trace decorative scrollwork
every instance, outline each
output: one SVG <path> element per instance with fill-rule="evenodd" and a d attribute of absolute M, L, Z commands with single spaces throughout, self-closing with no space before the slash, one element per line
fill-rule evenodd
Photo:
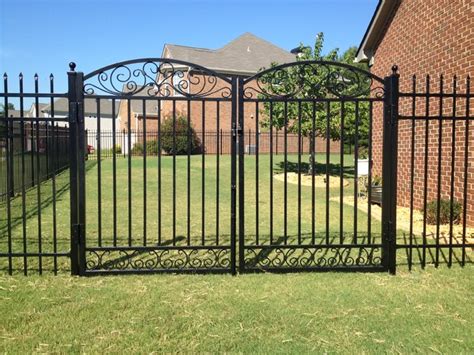
<path fill-rule="evenodd" d="M 287 269 L 322 268 L 363 267 L 376 267 L 381 265 L 381 251 L 379 247 L 364 246 L 356 247 L 338 247 L 326 248 L 315 246 L 309 247 L 294 248 L 276 247 L 272 248 L 250 247 L 245 247 L 245 264 L 247 268 L 254 269 Z"/>
<path fill-rule="evenodd" d="M 265 70 L 245 80 L 243 92 L 244 99 L 264 98 L 279 99 L 298 99 L 339 98 L 346 98 L 371 97 L 382 98 L 384 95 L 383 80 L 375 75 L 356 67 L 336 62 L 316 61 L 301 61 L 281 65 Z"/>
<path fill-rule="evenodd" d="M 211 96 L 225 98 L 230 98 L 232 94 L 231 81 L 227 78 L 211 70 L 195 64 L 177 60 L 167 59 L 154 59 L 150 58 L 116 63 L 93 72 L 84 77 L 85 83 L 83 89 L 85 95 L 106 94 L 123 97 L 138 95 L 153 97 L 161 97 L 182 96 L 188 98 L 202 98 Z"/>
<path fill-rule="evenodd" d="M 168 270 L 172 271 L 187 270 L 194 271 L 216 269 L 229 269 L 231 264 L 230 250 L 229 248 L 169 249 L 148 249 L 144 250 L 136 249 L 126 249 L 114 248 L 112 249 L 90 249 L 86 250 L 86 267 L 88 271 L 119 271 Z"/>

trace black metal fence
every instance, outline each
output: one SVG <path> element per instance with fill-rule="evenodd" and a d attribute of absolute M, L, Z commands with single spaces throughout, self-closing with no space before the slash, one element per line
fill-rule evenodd
<path fill-rule="evenodd" d="M 446 80 L 442 75 L 434 79 L 429 76 L 422 78 L 413 77 L 400 96 L 398 123 L 399 127 L 398 142 L 401 158 L 398 165 L 398 215 L 399 231 L 397 235 L 397 244 L 398 252 L 410 269 L 416 264 L 424 268 L 428 264 L 433 264 L 437 267 L 441 264 L 446 264 L 450 267 L 454 264 L 464 265 L 468 262 L 472 262 L 474 246 L 474 105 L 470 77 L 459 79 L 455 76 Z"/>
<path fill-rule="evenodd" d="M 170 137 L 170 135 L 161 133 L 156 130 L 146 130 L 146 137 L 142 130 L 131 130 L 129 135 L 128 130 L 105 130 L 87 129 L 86 131 L 89 159 L 97 159 L 97 148 L 100 147 L 100 158 L 112 158 L 115 150 L 116 157 L 128 157 L 128 140 L 130 136 L 131 146 L 130 155 L 135 156 L 142 156 L 145 149 L 143 145 L 146 140 L 148 155 L 158 155 L 158 141 L 164 137 Z M 255 155 L 257 150 L 261 154 L 267 154 L 271 152 L 276 155 L 284 154 L 286 140 L 286 152 L 292 154 L 311 154 L 311 145 L 309 137 L 300 137 L 295 133 L 284 134 L 283 130 L 272 132 L 248 129 L 241 137 L 245 155 Z M 212 131 L 196 131 L 197 147 L 193 152 L 195 154 L 203 151 L 209 155 L 217 154 L 227 155 L 231 154 L 232 137 L 232 131 L 222 129 L 218 132 Z M 324 137 L 315 137 L 315 153 L 326 153 L 326 143 Z M 340 141 L 332 140 L 330 144 L 332 153 L 339 153 Z M 354 154 L 354 147 L 345 143 L 343 151 L 347 154 Z M 173 135 L 178 139 L 187 139 L 186 134 L 177 133 Z M 166 149 L 162 149 L 161 154 L 166 155 L 171 154 Z"/>
<path fill-rule="evenodd" d="M 48 92 L 40 91 L 36 75 L 34 92 L 23 92 L 23 76 L 19 76 L 19 92 L 10 92 L 6 75 L 2 97 L 8 118 L 1 118 L 0 155 L 0 269 L 9 273 L 69 270 L 79 275 L 145 272 L 230 272 L 334 270 L 394 271 L 397 265 L 464 265 L 472 261 L 474 244 L 473 106 L 469 79 L 461 84 L 455 80 L 449 92 L 441 79 L 436 90 L 428 77 L 420 91 L 418 79 L 400 91 L 396 71 L 384 80 L 350 66 L 323 62 L 299 62 L 286 64 L 251 78 L 225 77 L 186 62 L 192 75 L 211 76 L 211 80 L 189 79 L 190 90 L 181 92 L 182 87 L 148 75 L 145 87 L 130 83 L 131 92 L 122 92 L 109 85 L 116 68 L 140 75 L 151 65 L 155 74 L 165 69 L 179 71 L 171 60 L 153 59 L 120 63 L 84 76 L 71 66 L 68 94 L 55 93 L 52 76 Z M 296 73 L 301 80 L 301 70 L 321 76 L 320 92 L 304 95 L 305 86 L 284 93 L 289 87 L 274 84 Z M 197 131 L 183 135 L 176 130 L 176 119 L 183 114 Z M 26 117 L 25 99 L 33 100 L 34 111 L 41 112 L 40 104 L 49 104 L 48 112 Z M 56 99 L 68 100 L 67 116 L 55 117 Z M 167 119 L 173 119 L 172 134 L 161 132 L 161 113 L 166 111 Z M 85 130 L 85 107 L 98 128 Z M 16 118 L 7 113 L 10 102 L 21 108 Z M 118 128 L 118 118 L 128 127 L 125 131 Z M 112 130 L 101 128 L 101 122 L 111 124 Z M 191 86 L 204 83 L 195 94 Z M 132 116 L 139 128 L 131 130 Z M 116 108 L 122 104 L 120 118 Z"/>
<path fill-rule="evenodd" d="M 63 99 L 68 96 L 63 93 L 55 93 L 53 75 L 49 77 L 49 89 L 40 91 L 39 76 L 34 75 L 34 90 L 24 90 L 24 78 L 22 74 L 18 75 L 17 90 L 12 91 L 7 74 L 3 78 L 3 89 L 1 93 L 3 114 L 0 118 L 1 135 L 0 139 L 1 161 L 1 179 L 2 198 L 0 202 L 0 268 L 8 273 L 21 272 L 25 275 L 34 271 L 40 274 L 47 270 L 56 273 L 60 270 L 70 270 L 70 253 L 71 235 L 69 225 L 69 204 L 66 200 L 70 190 L 69 174 L 71 141 L 67 117 L 55 117 L 55 104 L 57 99 Z M 41 107 L 50 104 L 50 114 L 43 113 Z M 12 106 L 18 109 L 13 112 Z"/>
<path fill-rule="evenodd" d="M 9 128 L 5 127 L 4 133 L 0 139 L 0 201 L 5 201 L 8 193 L 12 198 L 21 193 L 24 189 L 28 189 L 50 178 L 68 167 L 69 161 L 69 131 L 67 127 L 60 127 L 57 125 L 14 122 L 16 123 L 9 125 Z M 9 171 L 11 175 L 11 182 L 9 190 L 7 184 L 7 159 L 9 159 L 10 166 Z M 11 148 L 8 157 L 7 152 L 7 146 L 9 138 L 11 141 Z"/>

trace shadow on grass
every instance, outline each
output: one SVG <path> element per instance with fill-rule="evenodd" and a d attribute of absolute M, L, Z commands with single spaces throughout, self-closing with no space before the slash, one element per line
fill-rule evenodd
<path fill-rule="evenodd" d="M 127 260 L 132 259 L 138 256 L 147 254 L 149 250 L 136 250 L 133 255 L 123 255 L 117 258 L 105 261 L 103 264 L 103 268 L 106 270 L 110 269 L 110 270 L 114 269 L 114 265 L 120 264 L 122 263 L 126 263 Z M 180 244 L 188 239 L 184 236 L 177 236 L 175 239 L 167 240 L 161 243 L 157 243 L 153 245 L 147 245 L 154 247 L 172 246 L 175 244 L 178 249 L 183 244 Z"/>
<path fill-rule="evenodd" d="M 426 239 L 418 235 L 414 235 L 410 238 L 409 233 L 403 233 L 401 237 L 402 244 L 398 244 L 398 256 L 402 258 L 401 260 L 397 260 L 397 266 L 407 266 L 410 268 L 413 266 L 421 266 L 423 269 L 425 265 L 455 265 L 472 264 L 474 261 L 472 258 L 472 252 L 469 251 L 470 247 L 466 247 L 463 253 L 462 243 L 457 247 L 450 248 L 450 247 L 441 243 L 436 248 L 436 236 L 432 233 L 427 235 Z M 451 255 L 451 262 L 450 259 L 450 253 Z"/>
<path fill-rule="evenodd" d="M 326 168 L 328 168 L 329 174 L 332 176 L 340 176 L 341 172 L 341 165 L 330 163 L 328 166 L 324 163 L 320 163 L 316 162 L 314 165 L 314 169 L 316 174 L 326 174 Z M 287 161 L 286 164 L 286 168 L 287 172 L 299 173 L 301 170 L 301 173 L 306 174 L 308 173 L 310 167 L 310 163 L 301 163 L 301 165 L 295 162 Z M 343 177 L 350 178 L 354 177 L 355 170 L 353 166 L 343 166 L 342 173 Z M 277 173 L 283 173 L 285 170 L 285 162 L 278 162 L 277 169 L 274 171 Z"/>
<path fill-rule="evenodd" d="M 43 210 L 53 204 L 54 200 L 58 200 L 63 195 L 69 191 L 70 187 L 70 182 L 66 175 L 69 169 L 66 169 L 55 176 L 56 180 L 56 192 L 54 196 L 50 185 L 52 180 L 51 178 L 40 183 L 41 198 L 41 202 L 38 206 L 37 199 L 37 186 L 29 188 L 24 192 L 29 201 L 34 200 L 34 202 L 26 206 L 26 210 L 25 219 L 27 220 L 36 216 L 37 216 L 39 209 Z M 15 206 L 11 206 L 11 214 L 12 216 L 10 225 L 12 230 L 23 223 L 22 203 L 21 200 L 23 195 L 19 194 L 10 200 L 11 205 L 15 203 Z M 4 217 L 0 221 L 0 233 L 3 237 L 7 234 L 8 226 L 7 214 L 5 213 Z M 98 163 L 95 161 L 87 160 L 85 166 L 86 173 L 93 168 Z M 1 209 L 7 211 L 7 201 L 1 203 Z"/>
<path fill-rule="evenodd" d="M 306 233 L 301 235 L 301 242 L 298 242 L 298 235 L 290 235 L 286 238 L 281 236 L 271 244 L 261 248 L 259 252 L 255 252 L 258 250 L 257 245 L 251 245 L 247 244 L 246 247 L 253 250 L 255 253 L 253 257 L 245 260 L 245 267 L 250 268 L 257 268 L 264 264 L 268 264 L 272 259 L 271 254 L 280 247 L 300 245 L 304 247 L 312 247 L 317 248 L 320 246 L 335 246 L 332 248 L 322 248 L 318 258 L 325 258 L 333 256 L 335 252 L 334 249 L 339 248 L 345 250 L 344 246 L 339 247 L 338 244 L 342 244 L 352 243 L 354 240 L 354 236 L 350 233 L 342 237 L 342 243 L 341 242 L 341 236 L 338 234 L 334 234 L 327 236 L 324 232 L 318 234 L 313 243 L 312 237 L 312 233 Z M 352 248 L 357 255 L 353 256 L 351 252 L 344 254 L 346 259 L 353 258 L 364 258 L 363 249 L 367 247 L 371 247 L 372 244 L 376 244 L 375 235 L 370 238 L 366 235 L 357 235 L 357 242 L 360 246 L 360 248 Z M 278 255 L 273 257 L 277 259 Z M 285 238 L 287 242 L 285 244 Z"/>

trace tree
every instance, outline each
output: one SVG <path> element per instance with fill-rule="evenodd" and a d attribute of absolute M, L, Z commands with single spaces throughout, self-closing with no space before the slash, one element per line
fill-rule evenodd
<path fill-rule="evenodd" d="M 5 108 L 4 104 L 0 104 L 0 117 L 4 117 L 5 115 Z M 11 103 L 9 103 L 7 104 L 8 110 L 14 110 L 15 108 L 13 104 Z"/>
<path fill-rule="evenodd" d="M 303 63 L 271 71 L 260 78 L 262 92 L 261 97 L 270 96 L 283 97 L 282 101 L 270 103 L 265 101 L 263 118 L 261 125 L 263 129 L 273 128 L 279 130 L 286 128 L 288 132 L 297 133 L 310 138 L 312 148 L 314 144 L 314 138 L 329 136 L 330 139 L 352 144 L 357 140 L 361 147 L 368 145 L 369 111 L 368 102 L 355 103 L 351 98 L 360 97 L 370 97 L 371 78 L 359 70 L 368 70 L 367 64 L 353 62 L 357 48 L 352 46 L 340 56 L 338 49 L 334 49 L 324 55 L 322 53 L 324 41 L 324 33 L 319 33 L 312 48 L 301 43 L 299 48 L 300 54 L 296 60 L 300 62 L 312 61 L 339 62 L 350 66 L 341 66 L 329 64 L 319 65 L 308 63 Z M 284 98 L 295 98 L 304 100 L 297 102 L 285 101 Z M 327 99 L 336 98 L 331 102 L 311 99 Z M 313 167 L 312 161 L 314 157 L 310 157 L 310 172 Z M 272 67 L 278 66 L 275 62 Z"/>
<path fill-rule="evenodd" d="M 4 121 L 0 120 L 0 138 L 6 137 L 7 127 L 6 121 Z M 5 108 L 4 104 L 0 104 L 0 118 L 5 118 Z M 15 108 L 13 104 L 12 103 L 8 103 L 7 108 L 8 106 L 8 110 L 14 110 Z"/>

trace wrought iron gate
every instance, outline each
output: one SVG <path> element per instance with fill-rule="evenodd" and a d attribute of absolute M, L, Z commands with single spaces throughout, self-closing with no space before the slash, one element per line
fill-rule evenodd
<path fill-rule="evenodd" d="M 239 79 L 239 124 L 242 128 L 249 119 L 254 121 L 257 146 L 254 162 L 244 159 L 243 147 L 239 144 L 239 268 L 240 272 L 266 270 L 276 272 L 320 270 L 388 270 L 395 273 L 395 230 L 396 166 L 397 148 L 396 117 L 398 78 L 395 67 L 392 76 L 383 80 L 369 73 L 352 66 L 331 62 L 301 61 L 282 65 L 263 71 L 252 77 Z M 384 115 L 384 143 L 382 224 L 376 223 L 371 214 L 372 186 L 373 179 L 371 166 L 363 174 L 365 179 L 359 179 L 358 159 L 363 146 L 370 164 L 372 160 L 372 120 L 374 111 Z M 270 133 L 270 146 L 268 162 L 263 170 L 259 160 L 258 141 L 259 129 L 262 125 Z M 247 164 L 256 168 L 255 199 L 249 212 L 244 168 Z M 283 130 L 283 157 L 274 155 L 273 133 Z M 367 220 L 361 223 L 358 213 L 358 201 L 364 201 L 367 207 Z M 297 151 L 289 152 L 288 132 L 295 132 L 297 136 Z M 267 193 L 259 192 L 259 173 L 270 179 Z M 345 142 L 354 145 L 353 161 L 345 161 Z M 325 143 L 325 153 L 317 154 L 316 148 L 318 141 Z M 283 183 L 275 180 L 275 169 L 279 170 Z M 268 211 L 260 214 L 259 205 L 269 205 Z M 333 137 L 339 142 L 336 154 L 332 154 L 331 146 L 337 143 Z M 347 196 L 346 187 L 353 183 L 352 196 Z M 335 180 L 338 191 L 336 197 L 330 185 Z M 304 149 L 304 139 L 309 141 L 309 150 Z M 304 155 L 309 156 L 309 164 L 302 161 Z M 365 190 L 366 198 L 360 199 L 361 190 Z M 345 165 L 355 170 L 350 175 Z M 348 197 L 353 206 L 344 204 Z M 256 215 L 249 218 L 249 213 Z M 337 217 L 331 216 L 336 211 Z"/>
<path fill-rule="evenodd" d="M 87 205 L 97 203 L 97 220 L 94 230 L 85 221 L 86 200 L 84 171 L 85 159 L 80 158 L 75 161 L 77 179 L 71 181 L 72 190 L 79 192 L 72 197 L 79 213 L 72 210 L 74 238 L 78 254 L 79 274 L 146 272 L 235 272 L 235 211 L 236 181 L 235 78 L 228 78 L 198 65 L 177 60 L 159 59 L 140 59 L 115 64 L 98 70 L 82 78 L 81 74 L 71 73 L 71 87 L 80 87 L 75 100 L 71 99 L 71 109 L 77 105 L 77 115 L 72 132 L 79 131 L 77 157 L 84 157 L 85 145 L 82 106 L 91 101 L 97 111 L 97 133 L 100 138 L 103 125 L 103 101 L 109 102 L 112 110 L 112 137 L 119 130 L 115 117 L 118 111 L 121 115 L 120 125 L 127 133 L 121 150 L 127 165 L 118 163 L 116 142 L 113 143 L 112 161 L 107 168 L 112 170 L 112 193 L 108 195 L 111 215 L 104 216 L 103 207 L 108 201 L 102 187 L 105 168 L 101 158 L 101 140 L 97 140 L 96 172 L 97 200 L 87 197 Z M 207 155 L 206 133 L 213 130 L 223 129 L 232 130 L 231 160 L 224 165 L 227 171 L 222 171 L 219 150 L 212 158 Z M 117 192 L 127 190 L 127 198 L 117 199 Z M 119 186 L 118 180 L 125 182 L 127 186 Z M 212 182 L 207 170 L 213 171 Z M 109 229 L 104 228 L 107 218 Z M 224 205 L 221 200 L 231 201 Z M 141 182 L 135 181 L 137 174 Z M 120 174 L 126 174 L 125 180 Z"/>
<path fill-rule="evenodd" d="M 9 97 L 31 97 L 36 99 L 36 121 L 40 120 L 38 97 L 51 99 L 52 115 L 44 119 L 47 131 L 51 122 L 62 121 L 69 132 L 69 159 L 70 219 L 70 252 L 54 251 L 50 253 L 15 252 L 17 245 L 10 246 L 12 227 L 10 201 L 8 196 L 8 254 L 10 274 L 15 257 L 26 259 L 33 257 L 70 257 L 72 273 L 76 275 L 171 272 L 203 272 L 226 273 L 268 271 L 276 272 L 326 270 L 395 271 L 396 191 L 398 81 L 395 67 L 392 75 L 383 79 L 355 67 L 333 62 L 301 61 L 270 68 L 251 77 L 226 76 L 192 63 L 162 58 L 147 58 L 117 63 L 84 75 L 70 64 L 68 93 L 64 94 L 41 94 L 8 94 L 5 85 L 5 106 Z M 364 175 L 358 158 L 364 155 L 370 163 L 376 155 L 383 160 L 382 220 L 371 217 L 373 169 L 367 165 Z M 384 116 L 383 152 L 372 150 L 372 118 Z M 13 191 L 10 159 L 14 144 L 9 134 L 7 140 L 7 189 Z M 56 118 L 54 114 L 55 97 L 67 102 L 66 116 Z M 26 121 L 22 110 L 21 117 L 4 120 L 10 133 L 15 121 Z M 365 213 L 358 211 L 362 200 L 367 205 Z M 56 211 L 54 207 L 53 228 L 57 232 Z M 110 141 L 106 147 L 105 130 Z M 38 202 L 41 196 L 38 180 Z"/>

